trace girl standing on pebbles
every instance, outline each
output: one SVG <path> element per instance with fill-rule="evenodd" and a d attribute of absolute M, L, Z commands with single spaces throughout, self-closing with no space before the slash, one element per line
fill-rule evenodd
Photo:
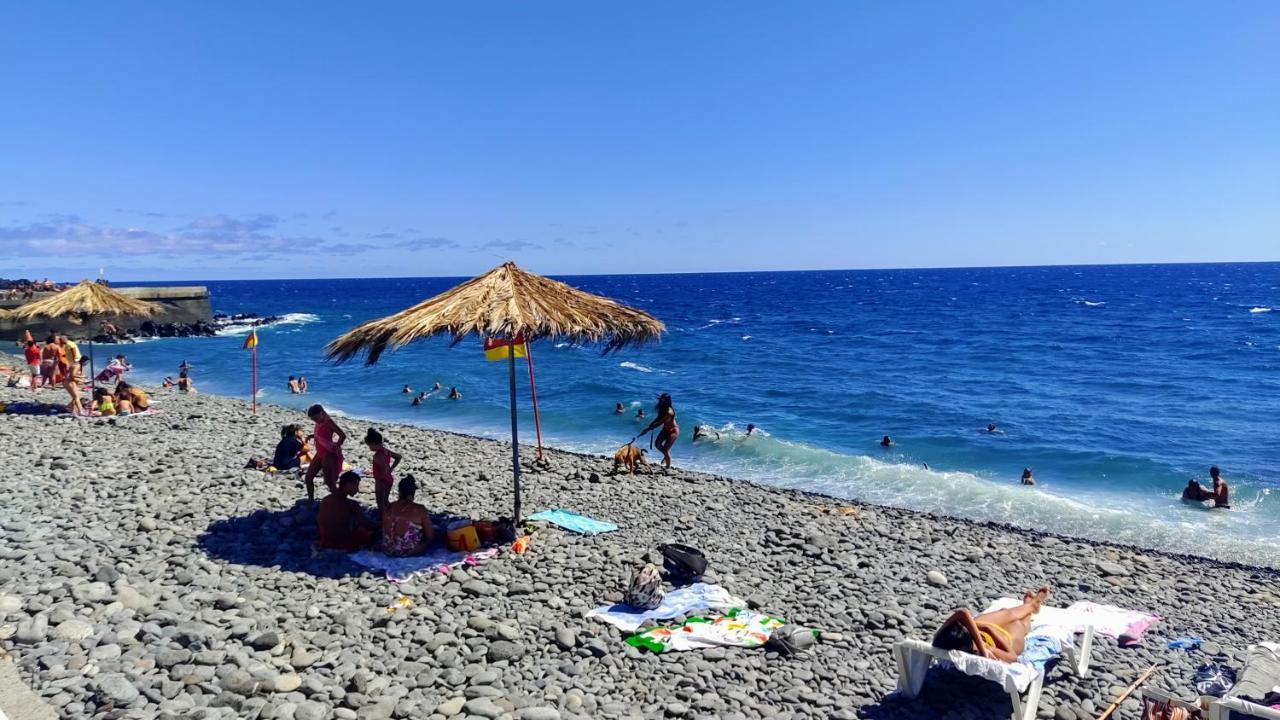
<path fill-rule="evenodd" d="M 336 492 L 338 479 L 343 465 L 342 444 L 347 437 L 345 433 L 327 413 L 321 405 L 317 404 L 310 407 L 307 412 L 309 418 L 315 422 L 314 434 L 315 444 L 315 453 L 304 476 L 309 501 L 315 501 L 315 490 L 314 479 L 323 470 L 325 484 L 331 493 Z"/>
<path fill-rule="evenodd" d="M 365 443 L 373 453 L 372 468 L 375 484 L 376 501 L 379 512 L 384 512 L 389 502 L 389 496 L 394 483 L 392 473 L 400 463 L 402 459 L 401 455 L 389 450 L 384 444 L 382 435 L 375 428 L 371 428 L 366 432 Z"/>

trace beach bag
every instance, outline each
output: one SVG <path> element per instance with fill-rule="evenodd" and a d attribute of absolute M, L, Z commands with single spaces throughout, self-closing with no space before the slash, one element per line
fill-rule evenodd
<path fill-rule="evenodd" d="M 816 643 L 816 632 L 811 629 L 792 624 L 788 624 L 774 630 L 766 644 L 767 649 L 775 651 L 784 656 L 791 656 L 800 654 Z"/>
<path fill-rule="evenodd" d="M 623 603 L 638 610 L 651 610 L 660 606 L 665 598 L 661 575 L 657 567 L 647 563 L 643 568 L 633 573 L 628 589 L 623 598 Z"/>
<path fill-rule="evenodd" d="M 708 566 L 705 555 L 697 549 L 686 545 L 672 543 L 659 546 L 664 558 L 663 564 L 668 579 L 676 586 L 686 585 L 700 581 Z"/>
<path fill-rule="evenodd" d="M 1199 694 L 1217 697 L 1221 697 L 1235 685 L 1237 677 L 1235 670 L 1230 667 L 1212 663 L 1200 665 L 1194 676 L 1194 686 Z"/>

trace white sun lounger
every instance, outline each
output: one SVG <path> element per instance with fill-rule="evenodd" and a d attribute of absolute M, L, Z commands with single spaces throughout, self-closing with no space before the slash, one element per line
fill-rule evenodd
<path fill-rule="evenodd" d="M 893 648 L 898 670 L 897 690 L 905 697 L 914 698 L 921 692 L 928 669 L 935 660 L 946 662 L 962 673 L 996 682 L 1009 694 L 1012 702 L 1012 720 L 1035 720 L 1044 678 L 1044 671 L 1024 663 L 1007 663 L 981 657 L 965 652 L 940 649 L 920 640 L 909 639 L 898 642 Z M 1094 633 L 1093 626 L 1086 626 L 1077 645 L 1073 636 L 1064 641 L 1059 637 L 1062 647 L 1061 659 L 1078 678 L 1087 675 Z"/>

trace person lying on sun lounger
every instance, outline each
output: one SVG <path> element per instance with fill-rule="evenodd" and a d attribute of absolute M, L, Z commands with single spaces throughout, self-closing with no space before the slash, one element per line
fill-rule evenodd
<path fill-rule="evenodd" d="M 1031 629 L 1031 618 L 1039 612 L 1050 591 L 1046 587 L 1033 594 L 1025 592 L 1022 605 L 976 616 L 965 609 L 956 610 L 941 626 L 933 638 L 932 646 L 946 650 L 957 650 L 1004 662 L 1016 662 L 1023 651 L 1026 637 Z"/>

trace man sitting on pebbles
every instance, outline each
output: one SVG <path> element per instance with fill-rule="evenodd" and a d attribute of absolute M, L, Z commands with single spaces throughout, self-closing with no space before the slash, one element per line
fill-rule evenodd
<path fill-rule="evenodd" d="M 377 528 L 366 517 L 362 506 L 352 498 L 359 491 L 360 475 L 349 470 L 340 476 L 337 488 L 320 502 L 317 516 L 318 544 L 321 548 L 352 551 L 367 547 L 375 536 Z"/>

